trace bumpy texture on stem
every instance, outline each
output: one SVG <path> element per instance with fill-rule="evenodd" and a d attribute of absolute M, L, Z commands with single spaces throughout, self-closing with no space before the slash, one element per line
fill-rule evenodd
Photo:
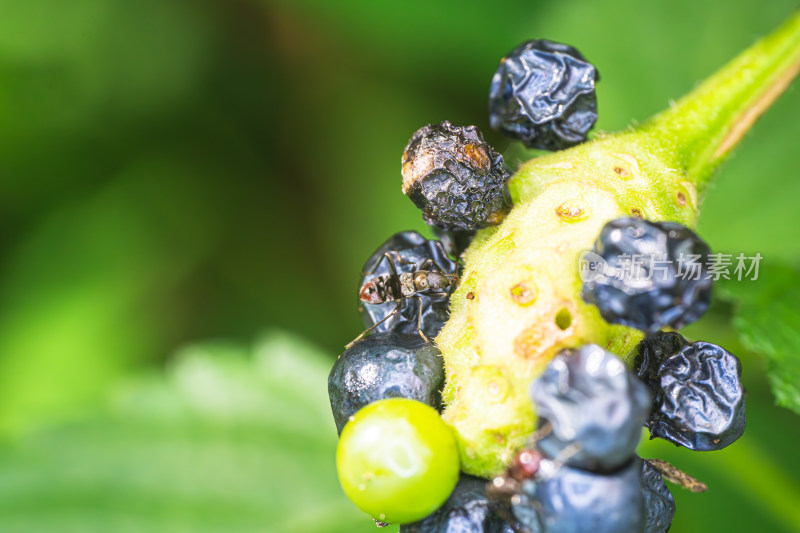
<path fill-rule="evenodd" d="M 452 296 L 452 316 L 436 340 L 444 356 L 447 382 L 442 396 L 447 408 L 442 417 L 455 429 L 464 472 L 488 478 L 504 469 L 512 454 L 533 431 L 536 419 L 527 391 L 531 382 L 558 351 L 594 342 L 630 361 L 631 353 L 643 336 L 638 330 L 606 324 L 595 308 L 580 300 L 579 253 L 590 248 L 605 223 L 621 216 L 640 216 L 647 219 L 676 221 L 693 228 L 696 224 L 700 197 L 714 170 L 756 120 L 783 91 L 800 70 L 800 12 L 795 12 L 784 25 L 751 47 L 676 104 L 633 131 L 603 136 L 574 148 L 533 159 L 520 167 L 509 183 L 515 206 L 501 226 L 481 231 L 465 254 L 466 267 L 459 290 Z"/>

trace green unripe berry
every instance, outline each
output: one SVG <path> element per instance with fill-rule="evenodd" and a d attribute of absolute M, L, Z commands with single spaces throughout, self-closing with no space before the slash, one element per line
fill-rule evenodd
<path fill-rule="evenodd" d="M 458 480 L 460 466 L 458 449 L 451 429 L 444 423 L 436 410 L 418 401 L 402 398 L 391 398 L 372 403 L 359 410 L 344 427 L 337 450 L 337 469 L 341 485 L 345 493 L 360 509 L 379 521 L 393 523 L 408 523 L 422 519 L 438 509 L 447 499 L 455 487 Z"/>

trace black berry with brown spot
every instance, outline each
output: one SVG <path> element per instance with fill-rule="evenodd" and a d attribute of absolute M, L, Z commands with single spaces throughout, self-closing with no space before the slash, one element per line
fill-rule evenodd
<path fill-rule="evenodd" d="M 503 158 L 486 143 L 479 129 L 474 126 L 460 127 L 446 121 L 423 127 L 412 136 L 404 151 L 402 161 L 403 191 L 423 213 L 426 223 L 446 230 L 471 231 L 499 224 L 509 211 L 512 204 L 506 183 L 510 175 L 503 166 Z"/>
<path fill-rule="evenodd" d="M 526 481 L 521 484 L 522 491 L 511 502 L 514 517 L 530 532 L 541 533 L 577 533 L 581 532 L 604 533 L 642 533 L 646 521 L 645 496 L 641 474 L 641 459 L 634 457 L 625 465 L 611 473 L 599 473 L 562 465 L 550 475 L 534 482 Z"/>

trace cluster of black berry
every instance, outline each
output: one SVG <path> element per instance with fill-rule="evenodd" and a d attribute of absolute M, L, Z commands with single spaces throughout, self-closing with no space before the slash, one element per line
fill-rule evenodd
<path fill-rule="evenodd" d="M 379 524 L 399 522 L 401 533 L 577 533 L 659 533 L 668 531 L 676 506 L 661 474 L 694 490 L 703 485 L 659 460 L 643 460 L 634 454 L 644 425 L 656 436 L 697 451 L 719 449 L 736 440 L 744 430 L 744 398 L 739 360 L 721 348 L 703 341 L 691 344 L 676 333 L 659 331 L 689 324 L 704 314 L 710 301 L 709 248 L 693 231 L 679 224 L 624 217 L 607 223 L 588 257 L 597 268 L 582 269 L 584 300 L 596 306 L 604 320 L 640 329 L 650 335 L 640 344 L 632 373 L 617 356 L 594 344 L 559 353 L 530 388 L 539 426 L 527 446 L 516 454 L 507 471 L 490 482 L 459 472 L 459 454 L 450 429 L 439 419 L 445 375 L 440 352 L 433 341 L 447 321 L 450 296 L 458 281 L 460 255 L 478 229 L 500 223 L 512 207 L 502 156 L 489 146 L 476 126 L 458 127 L 447 121 L 422 127 L 411 137 L 402 157 L 403 189 L 443 241 L 431 241 L 414 232 L 398 232 L 369 257 L 362 272 L 359 307 L 366 329 L 337 360 L 329 377 L 329 394 L 340 441 L 336 461 L 344 492 Z M 561 149 L 583 141 L 596 120 L 596 69 L 573 47 L 540 40 L 525 42 L 502 60 L 490 88 L 490 125 L 534 148 Z M 691 257 L 700 275 L 681 276 L 684 256 Z M 644 256 L 634 275 L 623 275 L 631 256 Z"/>
<path fill-rule="evenodd" d="M 530 532 L 596 531 L 614 533 L 667 531 L 675 509 L 672 497 L 660 477 L 652 474 L 650 465 L 634 455 L 640 436 L 640 429 L 650 411 L 650 396 L 645 385 L 630 372 L 619 358 L 596 345 L 586 345 L 579 349 L 563 352 L 554 358 L 541 377 L 532 384 L 531 393 L 539 418 L 539 435 L 531 448 L 518 457 L 505 477 L 498 478 L 493 486 L 503 488 L 510 482 L 510 504 L 515 518 Z M 658 507 L 645 505 L 650 498 L 667 504 Z M 526 458 L 523 468 L 517 467 L 522 457 Z"/>
<path fill-rule="evenodd" d="M 517 453 L 504 475 L 496 477 L 490 484 L 463 474 L 451 497 L 439 510 L 421 522 L 400 527 L 404 533 L 509 532 L 540 533 L 544 532 L 661 533 L 668 531 L 675 511 L 674 501 L 658 469 L 660 462 L 644 460 L 635 455 L 642 425 L 649 417 L 651 403 L 649 390 L 616 356 L 595 345 L 588 345 L 576 350 L 567 350 L 556 356 L 539 379 L 531 386 L 531 395 L 539 415 L 539 428 L 528 446 Z"/>
<path fill-rule="evenodd" d="M 438 350 L 429 340 L 438 334 L 448 316 L 449 296 L 457 281 L 458 262 L 447 256 L 458 257 L 477 230 L 500 223 L 512 206 L 507 184 L 510 174 L 503 165 L 503 157 L 488 144 L 477 126 L 460 127 L 446 121 L 425 126 L 412 135 L 402 155 L 402 190 L 422 212 L 423 218 L 443 241 L 428 240 L 413 231 L 397 233 L 380 246 L 365 263 L 362 273 L 359 309 L 367 329 L 337 360 L 329 378 L 329 392 L 335 420 L 340 434 L 347 420 L 363 406 L 381 399 L 399 397 L 416 399 L 440 410 L 439 392 L 443 385 L 444 374 Z M 516 114 L 498 114 L 499 99 L 509 108 L 511 95 L 497 95 L 491 92 L 492 122 L 498 124 L 516 120 L 535 131 L 568 114 L 562 106 L 545 121 L 523 120 Z M 519 94 L 525 86 L 530 99 L 545 99 L 544 91 L 556 91 L 539 80 L 515 80 Z M 501 66 L 498 75 L 512 62 L 531 71 L 537 68 L 531 61 L 532 57 L 511 54 Z M 538 47 L 559 49 L 559 57 L 573 49 L 536 40 Z M 576 65 L 563 66 L 559 78 L 567 78 Z M 569 106 L 573 95 L 561 104 Z M 515 91 L 514 102 L 522 97 Z M 547 57 L 557 57 L 549 51 Z"/>
<path fill-rule="evenodd" d="M 651 334 L 639 345 L 634 369 L 651 390 L 653 409 L 646 423 L 652 438 L 662 438 L 693 450 L 707 451 L 721 449 L 738 439 L 745 430 L 745 396 L 741 378 L 741 365 L 737 357 L 718 346 L 707 342 L 688 343 L 679 333 L 658 331 L 664 327 L 679 328 L 698 319 L 709 307 L 712 282 L 708 274 L 710 250 L 706 243 L 689 228 L 673 222 L 652 222 L 636 218 L 624 217 L 605 224 L 592 253 L 602 259 L 603 267 L 584 277 L 583 296 L 587 302 L 595 304 L 606 321 L 638 328 Z M 642 259 L 636 272 L 619 275 L 620 270 L 628 267 L 630 258 L 638 255 Z M 682 267 L 695 273 L 688 276 L 678 270 Z"/>
<path fill-rule="evenodd" d="M 583 531 L 618 533 L 660 533 L 668 531 L 675 511 L 674 500 L 664 482 L 662 474 L 692 490 L 705 490 L 705 486 L 660 460 L 642 460 L 635 455 L 642 425 L 649 427 L 652 439 L 658 437 L 693 450 L 718 450 L 740 438 L 745 428 L 744 393 L 741 381 L 741 365 L 737 358 L 719 346 L 705 342 L 690 343 L 677 333 L 658 331 L 665 327 L 680 327 L 699 318 L 709 306 L 711 284 L 707 275 L 709 248 L 692 230 L 672 222 L 650 222 L 635 218 L 622 218 L 609 222 L 603 229 L 591 254 L 602 261 L 603 268 L 585 272 L 583 298 L 596 305 L 607 322 L 637 327 L 651 333 L 640 344 L 632 373 L 618 357 L 593 344 L 558 354 L 530 389 L 540 425 L 530 446 L 519 452 L 504 475 L 495 479 L 487 492 L 505 496 L 493 509 L 514 531 L 558 533 Z M 637 276 L 617 276 L 625 261 L 638 254 L 645 256 Z M 697 263 L 698 274 L 687 278 L 677 271 L 679 254 L 689 256 Z"/>

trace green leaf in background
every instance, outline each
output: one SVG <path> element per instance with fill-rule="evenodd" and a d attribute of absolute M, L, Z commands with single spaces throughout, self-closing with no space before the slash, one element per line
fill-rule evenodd
<path fill-rule="evenodd" d="M 761 266 L 757 280 L 718 280 L 717 287 L 722 298 L 733 301 L 735 306 L 734 326 L 747 349 L 764 355 L 767 359 L 769 380 L 778 404 L 800 414 L 800 307 L 800 274 L 798 270 L 787 265 L 767 264 Z"/>
<path fill-rule="evenodd" d="M 339 487 L 335 471 L 336 433 L 326 393 L 329 358 L 287 334 L 271 333 L 250 352 L 235 345 L 220 342 L 186 348 L 179 353 L 165 375 L 139 378 L 119 388 L 104 410 L 83 421 L 38 433 L 0 447 L 0 532 L 193 532 L 292 532 L 351 533 L 374 531 L 376 525 L 348 501 Z"/>

